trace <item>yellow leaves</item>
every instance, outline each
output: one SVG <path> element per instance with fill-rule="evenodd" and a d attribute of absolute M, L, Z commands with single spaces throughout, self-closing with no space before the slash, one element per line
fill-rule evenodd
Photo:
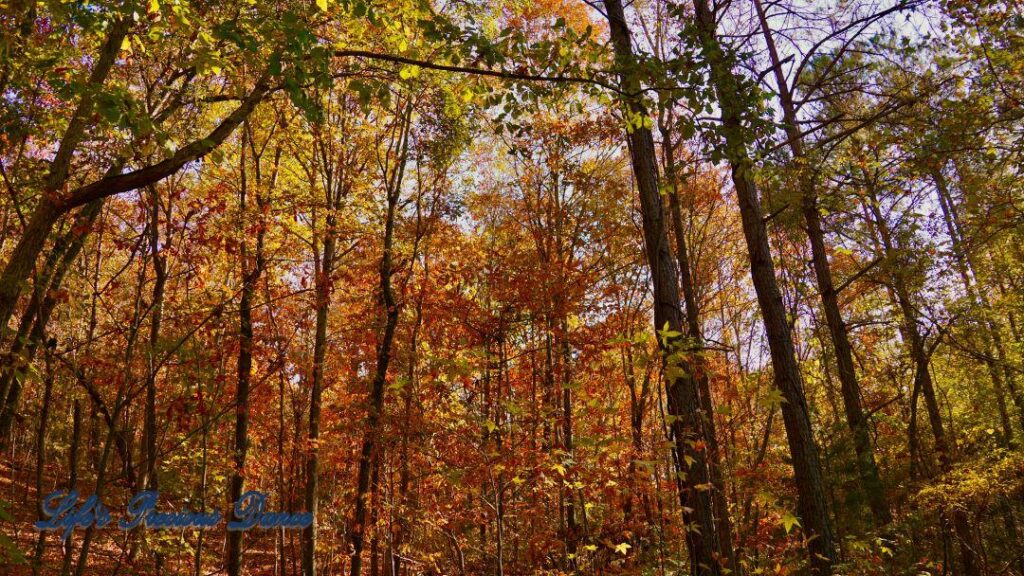
<path fill-rule="evenodd" d="M 771 388 L 764 398 L 759 401 L 762 407 L 769 409 L 775 409 L 782 405 L 786 400 L 781 391 L 777 388 Z"/>
<path fill-rule="evenodd" d="M 129 54 L 135 54 L 137 50 L 141 54 L 146 54 L 146 46 L 141 37 L 134 35 L 127 35 L 122 41 L 120 48 L 120 50 L 128 53 Z"/>
<path fill-rule="evenodd" d="M 180 2 L 171 3 L 171 9 L 173 14 L 179 25 L 184 26 L 191 26 L 191 22 L 187 17 L 190 11 L 187 5 Z"/>
<path fill-rule="evenodd" d="M 325 12 L 327 11 L 329 5 L 328 4 L 328 0 L 316 0 L 316 4 L 320 11 Z"/>
<path fill-rule="evenodd" d="M 624 542 L 618 544 L 614 546 L 614 551 L 619 554 L 626 555 L 628 551 L 632 546 L 629 544 Z"/>
<path fill-rule="evenodd" d="M 947 509 L 952 507 L 964 509 L 985 507 L 998 498 L 1010 497 L 1024 486 L 1024 456 L 997 450 L 985 457 L 972 461 L 963 461 L 957 469 L 945 474 L 920 490 L 913 498 L 914 502 L 920 506 L 935 510 Z"/>
<path fill-rule="evenodd" d="M 417 78 L 421 72 L 421 67 L 414 65 L 406 65 L 399 71 L 399 75 L 401 79 L 405 80 Z"/>
<path fill-rule="evenodd" d="M 794 516 L 790 513 L 786 512 L 780 520 L 781 525 L 783 526 L 787 534 L 789 534 L 794 526 L 801 526 L 799 520 Z"/>
<path fill-rule="evenodd" d="M 581 326 L 582 322 L 578 315 L 575 314 L 568 317 L 567 322 L 568 328 L 571 330 L 575 330 Z"/>
<path fill-rule="evenodd" d="M 148 5 L 147 12 L 151 14 L 158 13 L 160 10 L 160 5 L 158 0 L 149 0 Z"/>

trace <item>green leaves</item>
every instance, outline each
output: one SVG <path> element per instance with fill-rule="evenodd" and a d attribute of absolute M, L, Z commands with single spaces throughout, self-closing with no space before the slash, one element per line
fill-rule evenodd
<path fill-rule="evenodd" d="M 648 115 L 641 112 L 637 112 L 633 113 L 627 113 L 625 116 L 626 127 L 627 131 L 631 133 L 641 128 L 649 130 L 653 128 L 654 120 Z"/>
<path fill-rule="evenodd" d="M 676 330 L 670 329 L 668 322 L 666 321 L 663 326 L 658 332 L 659 341 L 664 345 L 667 346 L 673 341 L 681 337 L 682 333 Z"/>

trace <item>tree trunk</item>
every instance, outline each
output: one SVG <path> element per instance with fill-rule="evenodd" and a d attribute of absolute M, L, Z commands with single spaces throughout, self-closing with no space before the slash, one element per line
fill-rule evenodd
<path fill-rule="evenodd" d="M 835 354 L 846 420 L 852 435 L 861 486 L 869 503 L 877 527 L 888 525 L 892 518 L 876 463 L 867 420 L 862 406 L 860 385 L 857 378 L 847 327 L 843 319 L 827 255 L 813 174 L 803 147 L 803 139 L 797 124 L 796 110 L 761 0 L 753 0 L 771 60 L 784 119 L 785 134 L 797 168 L 801 195 L 801 208 L 812 253 L 812 261 L 822 305 Z"/>
<path fill-rule="evenodd" d="M 699 392 L 688 353 L 683 349 L 682 324 L 679 302 L 677 272 L 669 250 L 653 136 L 642 120 L 637 127 L 634 118 L 647 119 L 648 113 L 636 97 L 627 97 L 625 104 L 633 125 L 627 136 L 633 170 L 639 192 L 647 261 L 652 278 L 655 304 L 654 320 L 664 358 L 668 413 L 672 416 L 671 433 L 680 466 L 690 463 L 689 468 L 678 470 L 685 479 L 678 484 L 684 522 L 692 527 L 686 534 L 690 555 L 691 572 L 695 574 L 717 576 L 722 573 L 721 561 L 731 555 L 719 540 L 714 516 L 713 491 L 697 489 L 710 482 L 704 452 L 693 449 L 699 440 L 708 445 L 708 431 L 701 421 Z M 630 33 L 620 0 L 604 0 L 621 86 L 626 94 L 636 94 L 640 86 Z"/>
<path fill-rule="evenodd" d="M 571 346 L 569 340 L 569 332 L 567 320 L 563 317 L 559 321 L 557 329 L 559 336 L 561 352 L 562 424 L 562 449 L 571 459 L 573 456 L 573 418 L 571 370 Z M 568 554 L 574 558 L 576 557 L 579 538 L 579 530 L 575 500 L 575 490 L 571 485 L 572 479 L 568 478 L 565 493 L 564 515 L 566 520 L 566 546 Z M 560 294 L 556 299 L 556 309 L 561 313 L 565 307 Z M 501 487 L 499 481 L 499 504 L 501 504 Z M 569 565 L 574 567 L 578 564 L 572 559 Z M 499 522 L 499 537 L 502 528 Z M 499 342 L 499 346 L 503 346 L 503 342 Z"/>
<path fill-rule="evenodd" d="M 362 556 L 367 517 L 367 498 L 369 494 L 371 469 L 380 428 L 387 374 L 395 330 L 398 320 L 399 310 L 391 282 L 393 270 L 393 249 L 396 215 L 407 157 L 412 105 L 408 103 L 400 121 L 402 126 L 399 138 L 395 172 L 391 175 L 385 174 L 387 201 L 383 246 L 379 276 L 384 322 L 381 338 L 377 351 L 376 368 L 369 395 L 369 404 L 358 468 L 357 489 L 351 534 L 352 543 L 351 576 L 359 576 L 361 572 Z"/>
<path fill-rule="evenodd" d="M 666 177 L 673 189 L 668 195 L 673 228 L 675 233 L 676 255 L 683 298 L 685 305 L 685 320 L 691 348 L 703 350 L 704 342 L 701 328 L 700 309 L 691 270 L 691 265 L 682 218 L 680 192 L 678 186 L 678 175 L 675 162 L 675 147 L 669 127 L 664 125 L 661 130 Z M 697 366 L 695 375 L 700 395 L 700 415 L 707 430 L 706 441 L 708 446 L 706 461 L 711 481 L 716 493 L 714 508 L 720 548 L 727 556 L 728 566 L 732 574 L 738 574 L 740 570 L 732 544 L 732 525 L 721 467 L 721 453 L 714 418 L 715 411 L 710 389 L 709 377 L 701 356 L 697 355 L 692 359 Z"/>
<path fill-rule="evenodd" d="M 199 486 L 199 490 L 198 498 L 200 509 L 205 509 L 208 473 L 208 441 L 210 420 L 204 410 L 202 417 L 202 427 L 200 457 Z M 202 576 L 202 556 L 204 544 L 204 530 L 199 530 L 197 536 L 197 540 L 194 552 L 193 563 L 193 576 Z"/>
<path fill-rule="evenodd" d="M 902 332 L 909 345 L 910 356 L 915 366 L 915 388 L 924 397 L 926 410 L 932 431 L 941 471 L 945 473 L 952 470 L 952 446 L 946 435 L 938 402 L 929 368 L 930 356 L 918 325 L 918 316 L 904 272 L 904 263 L 899 258 L 898 247 L 881 212 L 875 191 L 869 182 L 867 187 L 869 196 L 868 207 L 872 218 L 874 231 L 884 251 L 883 255 L 893 269 L 891 276 L 893 291 L 903 318 Z M 942 513 L 943 522 L 949 516 L 960 547 L 965 576 L 980 576 L 981 574 L 974 548 L 974 540 L 966 512 L 959 508 L 954 507 L 947 512 Z"/>
<path fill-rule="evenodd" d="M 149 186 L 150 200 L 150 221 L 149 226 L 150 248 L 155 276 L 150 306 L 150 330 L 147 351 L 147 369 L 145 387 L 146 394 L 145 401 L 143 436 L 143 457 L 142 475 L 138 485 L 150 491 L 157 491 L 159 487 L 156 471 L 158 458 L 157 447 L 156 383 L 159 366 L 157 351 L 162 318 L 164 293 L 167 277 L 166 258 L 161 249 L 159 228 L 160 210 L 159 195 L 154 186 Z M 155 572 L 162 572 L 163 555 L 155 551 Z"/>
<path fill-rule="evenodd" d="M 54 377 L 52 367 L 48 360 L 44 388 L 44 394 L 40 411 L 36 442 L 36 460 L 35 481 L 36 499 L 40 501 L 43 497 L 44 474 L 46 459 L 46 441 L 52 397 Z M 43 556 L 45 549 L 45 531 L 40 531 L 37 540 L 32 566 L 33 576 L 38 576 L 42 567 Z M 40 506 L 38 519 L 42 522 L 46 519 Z"/>
<path fill-rule="evenodd" d="M 725 155 L 730 164 L 750 261 L 751 275 L 763 318 L 771 355 L 775 383 L 784 398 L 781 408 L 794 470 L 794 477 L 798 493 L 798 513 L 808 540 L 808 552 L 813 572 L 820 575 L 830 574 L 836 558 L 836 544 L 824 488 L 824 482 L 790 330 L 785 308 L 777 282 L 766 228 L 752 171 L 754 167 L 747 151 L 748 144 L 742 123 L 743 103 L 746 99 L 732 70 L 727 56 L 717 39 L 715 18 L 706 0 L 694 0 L 695 21 L 704 56 L 708 63 L 711 82 L 721 108 Z"/>
<path fill-rule="evenodd" d="M 253 328 L 252 313 L 253 299 L 260 276 L 263 272 L 263 238 L 266 233 L 262 224 L 264 201 L 259 166 L 260 158 L 253 147 L 253 161 L 255 165 L 256 207 L 260 222 L 257 226 L 255 253 L 250 261 L 249 244 L 243 240 L 239 253 L 242 277 L 242 292 L 239 303 L 239 346 L 238 379 L 234 404 L 234 454 L 228 505 L 233 506 L 242 497 L 246 479 L 246 459 L 249 449 L 249 388 L 252 381 L 253 347 Z M 248 181 L 247 147 L 251 142 L 248 123 L 242 129 L 239 184 L 241 189 L 239 233 L 244 240 L 247 233 L 246 210 L 249 192 Z M 228 576 L 239 576 L 242 572 L 242 531 L 228 530 L 227 535 L 227 552 L 226 567 Z M 234 520 L 234 509 L 227 512 Z"/>
<path fill-rule="evenodd" d="M 72 433 L 71 441 L 68 454 L 69 458 L 68 466 L 69 472 L 69 478 L 67 489 L 69 492 L 77 489 L 79 458 L 79 452 L 81 444 L 81 406 L 79 401 L 76 397 L 73 406 Z M 73 546 L 70 540 L 65 545 L 62 565 L 60 573 L 61 576 L 69 576 L 71 567 Z"/>

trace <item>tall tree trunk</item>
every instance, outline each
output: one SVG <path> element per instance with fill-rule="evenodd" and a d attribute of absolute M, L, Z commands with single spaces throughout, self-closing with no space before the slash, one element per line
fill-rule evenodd
<path fill-rule="evenodd" d="M 820 575 L 829 574 L 837 557 L 835 534 L 829 513 L 821 467 L 786 312 L 777 281 L 768 237 L 757 188 L 753 178 L 753 163 L 747 150 L 748 142 L 742 122 L 746 97 L 731 67 L 730 60 L 717 38 L 716 21 L 707 0 L 694 0 L 695 22 L 704 57 L 708 63 L 710 79 L 722 112 L 722 131 L 725 155 L 730 165 L 748 251 L 752 278 L 767 335 L 776 386 L 784 398 L 781 408 L 791 456 L 798 497 L 798 513 L 807 537 L 808 553 L 813 572 Z"/>
<path fill-rule="evenodd" d="M 569 340 L 569 331 L 567 319 L 563 316 L 559 322 L 560 343 L 561 347 L 562 393 L 562 448 L 569 457 L 573 458 L 573 416 L 571 370 L 571 346 Z M 565 512 L 567 535 L 567 549 L 570 555 L 576 556 L 579 537 L 579 531 L 575 501 L 575 491 L 572 487 L 570 478 L 565 495 Z M 559 306 L 560 314 L 564 307 L 561 303 Z M 499 341 L 499 345 L 503 346 L 503 341 Z"/>
<path fill-rule="evenodd" d="M 324 383 L 324 364 L 326 359 L 328 322 L 334 281 L 333 276 L 337 258 L 338 226 L 337 216 L 351 187 L 347 174 L 350 168 L 346 153 L 336 153 L 330 145 L 337 136 L 329 131 L 321 131 L 325 127 L 318 124 L 315 128 L 315 152 L 319 163 L 310 170 L 310 182 L 314 179 L 314 170 L 321 169 L 320 179 L 323 184 L 325 205 L 324 228 L 319 250 L 314 247 L 314 285 L 315 331 L 311 376 L 310 407 L 308 424 L 305 469 L 305 487 L 304 500 L 307 510 L 314 518 L 313 523 L 304 530 L 302 537 L 302 575 L 315 576 L 317 570 L 315 557 L 318 528 L 316 518 L 318 506 L 320 421 Z M 342 132 L 346 130 L 347 111 L 341 110 L 339 118 Z M 343 99 L 340 105 L 344 108 L 349 100 Z"/>
<path fill-rule="evenodd" d="M 867 419 L 862 406 L 860 385 L 857 377 L 847 328 L 842 316 L 827 254 L 813 171 L 805 154 L 803 137 L 798 127 L 795 105 L 761 0 L 753 0 L 771 61 L 783 115 L 785 132 L 798 174 L 801 191 L 801 208 L 812 253 L 812 260 L 822 305 L 835 354 L 847 425 L 852 435 L 860 483 L 869 504 L 876 526 L 885 526 L 892 522 L 892 517 L 876 462 Z"/>
<path fill-rule="evenodd" d="M 303 549 L 302 568 L 304 576 L 316 576 L 315 553 L 317 531 L 316 518 L 318 503 L 317 492 L 318 488 L 319 464 L 318 458 L 319 448 L 320 419 L 326 350 L 326 341 L 332 284 L 331 277 L 334 265 L 336 246 L 333 216 L 329 216 L 318 269 L 316 270 L 315 287 L 316 324 L 315 329 L 313 362 L 311 380 L 311 395 L 306 466 L 305 506 L 308 512 L 313 515 L 314 522 L 303 531 Z"/>
<path fill-rule="evenodd" d="M 371 470 L 376 448 L 384 402 L 387 373 L 391 357 L 391 350 L 399 314 L 398 304 L 392 286 L 394 237 L 396 216 L 407 158 L 412 106 L 410 101 L 402 113 L 403 117 L 397 121 L 402 123 L 396 153 L 396 166 L 393 174 L 385 174 L 385 188 L 387 196 L 382 255 L 379 269 L 380 295 L 384 319 L 384 324 L 377 350 L 376 367 L 369 394 L 368 412 L 366 420 L 357 476 L 357 488 L 351 533 L 352 545 L 351 576 L 359 576 L 361 572 L 362 556 L 367 518 L 367 498 L 369 494 Z"/>
<path fill-rule="evenodd" d="M 40 411 L 36 442 L 36 460 L 35 481 L 36 499 L 41 500 L 43 496 L 44 475 L 46 459 L 46 443 L 54 380 L 53 370 L 48 359 L 44 388 L 44 393 Z M 45 551 L 45 531 L 40 531 L 36 543 L 32 565 L 33 576 L 38 576 L 42 567 L 43 555 Z M 39 521 L 46 520 L 40 506 L 39 515 Z"/>
<path fill-rule="evenodd" d="M 261 151 L 256 147 L 248 121 L 245 121 L 240 140 L 240 200 L 239 231 L 243 238 L 239 252 L 240 269 L 242 284 L 239 307 L 239 348 L 237 368 L 233 470 L 229 494 L 231 501 L 228 505 L 233 507 L 243 493 L 245 482 L 250 408 L 249 401 L 252 372 L 254 335 L 252 321 L 253 302 L 261 276 L 265 268 L 264 247 L 266 228 L 265 216 L 267 204 L 265 185 L 261 168 Z M 241 572 L 243 551 L 241 531 L 228 531 L 226 566 L 229 576 L 238 576 Z M 252 254 L 245 238 L 249 229 L 246 218 L 248 204 L 249 188 L 247 156 L 251 156 L 254 186 L 253 196 L 256 204 L 256 231 Z M 267 186 L 272 189 L 275 185 L 280 157 L 278 149 Z M 234 518 L 233 508 L 229 513 Z"/>
<path fill-rule="evenodd" d="M 675 146 L 669 126 L 661 126 L 664 165 L 671 190 L 668 195 L 673 229 L 675 233 L 676 255 L 685 310 L 686 331 L 691 347 L 699 350 L 703 349 L 704 341 L 701 327 L 700 308 L 691 270 L 691 265 L 682 218 L 681 197 L 678 185 L 680 176 L 676 169 L 675 156 Z M 727 555 L 728 567 L 734 575 L 740 571 L 732 544 L 732 525 L 721 467 L 721 452 L 714 420 L 715 408 L 710 389 L 709 376 L 701 356 L 697 355 L 692 360 L 697 364 L 696 377 L 700 399 L 701 417 L 706 428 L 707 455 L 706 461 L 712 485 L 716 492 L 714 507 L 720 549 Z"/>
<path fill-rule="evenodd" d="M 151 491 L 157 491 L 159 487 L 156 471 L 158 455 L 157 449 L 156 383 L 159 364 L 157 353 L 162 317 L 164 295 L 167 277 L 167 262 L 161 247 L 160 228 L 160 205 L 159 196 L 155 186 L 149 186 L 150 213 L 149 234 L 151 256 L 153 261 L 154 281 L 150 306 L 150 331 L 146 353 L 147 369 L 145 387 L 145 403 L 143 433 L 143 462 L 140 480 L 137 484 Z M 162 572 L 163 555 L 155 551 L 155 572 Z"/>
<path fill-rule="evenodd" d="M 72 434 L 68 455 L 69 461 L 68 460 L 69 478 L 67 489 L 69 491 L 77 490 L 79 459 L 79 454 L 81 443 L 82 422 L 81 421 L 81 406 L 80 401 L 76 398 L 73 403 Z M 60 573 L 61 576 L 69 576 L 71 567 L 73 547 L 70 539 L 65 544 L 62 565 Z"/>
<path fill-rule="evenodd" d="M 284 367 L 285 352 L 281 350 L 282 366 L 278 371 L 278 388 L 277 441 L 276 484 L 278 498 L 282 501 L 289 502 L 285 486 L 284 464 L 285 454 L 285 401 L 286 379 Z M 277 560 L 275 566 L 275 576 L 287 576 L 287 558 L 285 553 L 286 537 L 286 530 L 282 527 L 277 532 Z M 269 286 L 267 290 L 269 300 Z"/>
<path fill-rule="evenodd" d="M 208 477 L 208 443 L 210 419 L 205 410 L 204 410 L 201 417 L 202 421 L 201 425 L 202 427 L 201 437 L 199 482 L 198 493 L 198 500 L 200 509 L 205 509 Z M 202 557 L 204 545 L 204 530 L 198 530 L 197 539 L 193 559 L 193 576 L 202 576 Z"/>
<path fill-rule="evenodd" d="M 57 303 L 57 294 L 67 273 L 83 248 L 89 230 L 98 218 L 104 204 L 102 200 L 89 204 L 77 213 L 69 231 L 55 242 L 54 246 L 47 258 L 27 307 L 21 318 L 18 329 L 0 375 L 0 428 L 0 446 L 4 443 L 9 435 L 20 401 L 22 373 L 14 366 L 26 366 L 32 362 L 39 343 L 33 334 L 44 335 L 50 317 Z"/>
<path fill-rule="evenodd" d="M 918 313 L 912 298 L 899 254 L 900 248 L 896 243 L 880 209 L 876 192 L 868 179 L 869 200 L 866 204 L 870 212 L 874 231 L 884 251 L 883 255 L 893 270 L 891 275 L 893 291 L 903 318 L 902 332 L 908 342 L 910 355 L 915 367 L 915 388 L 923 396 L 942 473 L 952 470 L 952 446 L 946 435 L 933 381 L 929 370 L 930 356 L 924 338 L 920 333 Z M 974 540 L 966 512 L 958 507 L 941 514 L 944 523 L 949 517 L 960 548 L 964 575 L 969 576 L 980 576 L 981 573 L 974 547 Z"/>
<path fill-rule="evenodd" d="M 700 417 L 700 397 L 689 356 L 683 348 L 682 330 L 677 273 L 668 245 L 667 230 L 662 203 L 656 155 L 652 132 L 642 124 L 628 131 L 627 140 L 640 201 L 647 261 L 652 278 L 655 304 L 654 321 L 664 357 L 666 392 L 669 414 L 674 417 L 671 426 L 672 437 L 680 466 L 692 461 L 689 468 L 680 470 L 686 479 L 678 484 L 684 522 L 692 527 L 687 533 L 691 570 L 695 574 L 717 576 L 722 573 L 721 561 L 731 555 L 719 540 L 714 516 L 713 491 L 698 489 L 709 482 L 704 451 L 694 450 L 698 440 L 708 444 L 708 432 Z M 620 0 L 603 0 L 623 91 L 628 95 L 638 94 L 640 86 L 630 33 Z M 647 119 L 648 113 L 636 96 L 627 96 L 624 103 L 630 115 Z"/>

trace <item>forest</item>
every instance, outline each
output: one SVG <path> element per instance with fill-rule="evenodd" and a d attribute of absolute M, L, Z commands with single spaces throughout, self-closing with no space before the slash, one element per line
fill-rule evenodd
<path fill-rule="evenodd" d="M 264 576 L 793 575 L 1024 576 L 1024 4 L 1003 0 L 0 0 L 0 575 Z"/>

